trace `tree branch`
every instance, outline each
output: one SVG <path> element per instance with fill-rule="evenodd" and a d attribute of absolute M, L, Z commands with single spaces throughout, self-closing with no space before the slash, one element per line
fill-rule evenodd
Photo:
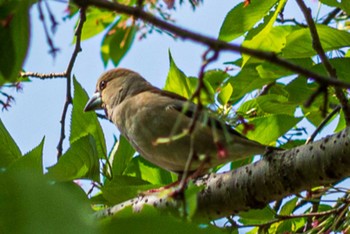
<path fill-rule="evenodd" d="M 227 51 L 238 52 L 250 55 L 257 58 L 265 60 L 290 70 L 294 72 L 314 80 L 322 84 L 334 85 L 339 87 L 350 88 L 350 83 L 330 78 L 311 71 L 279 57 L 274 52 L 266 52 L 229 43 L 188 30 L 162 20 L 144 11 L 138 7 L 132 7 L 121 4 L 117 2 L 113 2 L 102 0 L 73 0 L 77 5 L 86 7 L 90 6 L 94 6 L 99 8 L 126 14 L 131 15 L 137 18 L 152 24 L 164 30 L 172 33 L 184 39 L 189 39 L 207 46 L 216 51 Z"/>
<path fill-rule="evenodd" d="M 278 200 L 288 195 L 297 193 L 316 186 L 330 184 L 350 176 L 350 128 L 344 129 L 344 131 L 310 144 L 297 147 L 290 150 L 280 151 L 274 151 L 263 159 L 255 163 L 239 168 L 234 171 L 230 171 L 220 174 L 209 174 L 195 180 L 195 185 L 205 187 L 197 196 L 198 200 L 198 205 L 195 217 L 213 220 L 253 208 L 262 208 L 271 201 Z M 141 195 L 135 198 L 109 208 L 98 213 L 98 216 L 107 216 L 112 215 L 128 207 L 132 207 L 135 212 L 140 211 L 144 205 L 151 205 L 161 210 L 172 211 L 176 211 L 182 204 L 182 199 L 169 195 L 174 193 L 170 191 L 167 195 L 163 190 L 161 193 L 153 193 L 145 195 Z"/>
<path fill-rule="evenodd" d="M 312 39 L 312 44 L 315 51 L 316 51 L 320 58 L 329 76 L 333 79 L 337 79 L 337 76 L 336 71 L 333 67 L 328 59 L 322 46 L 320 40 L 314 21 L 312 18 L 311 11 L 305 4 L 303 0 L 296 0 L 308 24 Z M 335 91 L 336 95 L 342 106 L 347 126 L 349 126 L 350 124 L 350 109 L 347 98 L 343 91 L 340 87 L 335 87 Z"/>
<path fill-rule="evenodd" d="M 66 95 L 66 99 L 63 110 L 60 122 L 61 126 L 61 129 L 59 142 L 57 146 L 57 158 L 58 158 L 62 155 L 63 147 L 63 142 L 65 138 L 65 122 L 68 109 L 69 105 L 72 103 L 71 88 L 71 79 L 73 66 L 77 57 L 78 53 L 82 50 L 81 47 L 81 38 L 82 30 L 84 23 L 86 20 L 86 9 L 85 7 L 81 7 L 80 12 L 80 18 L 75 32 L 76 40 L 76 44 L 72 55 L 67 67 L 66 71 L 64 72 L 66 79 L 66 88 L 67 86 Z"/>
<path fill-rule="evenodd" d="M 30 72 L 21 72 L 20 75 L 22 77 L 32 77 L 41 79 L 56 78 L 66 78 L 66 74 L 65 72 L 55 73 L 46 73 Z"/>

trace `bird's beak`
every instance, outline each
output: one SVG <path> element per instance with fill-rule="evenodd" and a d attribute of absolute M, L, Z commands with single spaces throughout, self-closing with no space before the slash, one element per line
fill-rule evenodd
<path fill-rule="evenodd" d="M 84 113 L 85 112 L 93 110 L 102 109 L 102 102 L 101 93 L 99 92 L 95 92 L 89 100 L 86 105 L 84 109 Z"/>

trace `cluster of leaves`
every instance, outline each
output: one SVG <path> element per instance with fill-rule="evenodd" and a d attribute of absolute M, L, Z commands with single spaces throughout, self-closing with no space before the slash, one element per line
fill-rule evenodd
<path fill-rule="evenodd" d="M 51 231 L 86 232 L 125 230 L 132 232 L 154 232 L 155 226 L 159 232 L 182 231 L 187 233 L 216 232 L 209 224 L 200 228 L 197 224 L 183 222 L 171 216 L 161 215 L 150 207 L 146 207 L 140 215 L 134 215 L 131 210 L 123 211 L 113 218 L 98 221 L 92 217 L 93 209 L 98 210 L 103 205 L 111 205 L 119 203 L 135 196 L 142 191 L 171 183 L 177 179 L 175 175 L 151 164 L 139 157 L 122 136 L 108 155 L 104 135 L 95 113 L 82 113 L 89 96 L 74 78 L 74 90 L 73 109 L 71 115 L 70 147 L 61 157 L 57 164 L 51 167 L 43 175 L 42 160 L 42 152 L 44 140 L 30 152 L 23 155 L 16 144 L 0 121 L 0 170 L 0 202 L 0 226 L 6 232 L 24 232 L 28 230 L 35 232 Z M 324 101 L 323 97 L 317 97 L 307 108 L 303 105 L 316 91 L 320 85 L 288 70 L 244 54 L 240 59 L 226 63 L 239 67 L 240 71 L 233 75 L 224 70 L 211 70 L 204 73 L 203 81 L 206 91 L 201 93 L 202 104 L 212 106 L 226 119 L 235 104 L 241 104 L 235 113 L 243 124 L 237 126 L 238 131 L 247 132 L 247 136 L 264 144 L 275 145 L 279 139 L 304 119 L 317 126 L 323 121 Z M 312 47 L 312 40 L 308 28 L 302 25 L 275 24 L 288 0 L 265 0 L 238 3 L 227 15 L 220 29 L 219 39 L 228 42 L 244 36 L 244 46 L 265 51 L 271 51 L 291 62 L 316 73 L 327 75 L 321 63 L 314 58 L 316 54 Z M 18 75 L 27 53 L 29 37 L 29 16 L 28 11 L 33 1 L 5 1 L 0 16 L 0 48 L 11 56 L 0 60 L 0 84 L 18 81 Z M 138 32 L 142 35 L 145 25 L 132 19 L 128 16 L 95 8 L 88 8 L 87 17 L 82 36 L 83 41 L 100 33 L 104 33 L 101 45 L 101 59 L 106 66 L 110 60 L 116 66 L 131 47 Z M 281 232 L 306 230 L 309 220 L 303 217 L 295 219 L 275 219 L 279 215 L 290 215 L 296 211 L 303 199 L 294 197 L 275 209 L 268 206 L 261 210 L 253 210 L 237 215 L 238 225 L 259 226 L 251 231 Z M 343 49 L 350 46 L 350 35 L 347 31 L 326 25 L 316 24 L 324 50 L 328 52 L 338 50 L 337 57 L 329 60 L 336 70 L 339 79 L 349 82 L 349 53 Z M 188 77 L 176 65 L 170 55 L 170 67 L 165 89 L 190 99 L 198 84 L 198 78 Z M 341 216 L 327 216 L 316 225 L 310 226 L 309 230 L 344 230 L 349 222 L 344 211 L 342 225 L 332 226 L 332 221 Z M 75 180 L 87 180 L 92 182 L 97 190 L 89 200 Z M 349 15 L 350 9 L 348 1 L 324 0 L 320 2 L 332 7 L 337 7 Z M 328 92 L 327 113 L 340 103 L 335 97 L 333 88 L 329 87 Z M 164 15 L 153 1 L 147 1 L 147 9 L 158 15 Z M 346 127 L 341 112 L 336 132 Z M 314 212 L 332 210 L 332 206 L 321 204 Z M 250 159 L 232 163 L 232 169 L 250 162 Z M 135 7 L 137 1 L 118 1 Z M 256 95 L 258 90 L 264 87 L 269 87 L 262 95 Z M 73 17 L 77 9 L 70 5 L 70 13 Z M 247 131 L 247 122 L 254 127 L 254 131 Z M 280 81 L 288 76 L 288 82 Z M 300 109 L 300 117 L 294 114 Z M 304 143 L 296 140 L 294 145 Z M 247 101 L 247 96 L 255 95 Z M 238 231 L 234 227 L 230 231 Z"/>

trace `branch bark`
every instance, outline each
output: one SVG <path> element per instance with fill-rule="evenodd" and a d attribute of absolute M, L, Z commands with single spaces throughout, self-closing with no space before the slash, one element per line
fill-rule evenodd
<path fill-rule="evenodd" d="M 261 208 L 272 201 L 281 199 L 291 194 L 298 193 L 316 186 L 330 184 L 346 178 L 350 175 L 350 127 L 343 131 L 313 143 L 297 147 L 290 150 L 280 151 L 275 151 L 268 155 L 263 159 L 255 163 L 243 167 L 236 170 L 220 174 L 209 174 L 199 178 L 193 182 L 198 186 L 204 186 L 204 189 L 197 195 L 198 201 L 198 205 L 195 217 L 199 218 L 203 218 L 211 220 L 231 215 L 239 212 L 254 208 Z M 99 216 L 107 216 L 112 215 L 130 206 L 136 212 L 140 210 L 146 205 L 151 205 L 163 211 L 176 211 L 183 206 L 183 199 L 176 196 L 171 196 L 172 192 L 166 193 L 162 192 L 154 193 L 139 196 L 127 201 L 109 208 L 98 213 Z"/>

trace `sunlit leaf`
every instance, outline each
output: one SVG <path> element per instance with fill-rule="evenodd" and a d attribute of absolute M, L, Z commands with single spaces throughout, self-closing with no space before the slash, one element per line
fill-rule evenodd
<path fill-rule="evenodd" d="M 288 58 L 303 58 L 312 56 L 316 55 L 316 51 L 312 48 L 312 40 L 309 28 L 301 28 L 303 29 L 296 30 L 289 34 L 287 38 L 286 46 L 282 49 L 282 53 L 283 57 Z M 317 25 L 317 29 L 323 49 L 326 51 L 328 51 L 350 46 L 350 33 L 333 28 L 323 25 Z"/>
<path fill-rule="evenodd" d="M 253 1 L 245 8 L 243 2 L 241 2 L 237 5 L 227 14 L 223 23 L 220 30 L 219 37 L 220 40 L 231 41 L 247 32 L 249 30 L 259 21 L 267 14 L 277 1 L 278 0 L 266 0 L 264 1 Z"/>

